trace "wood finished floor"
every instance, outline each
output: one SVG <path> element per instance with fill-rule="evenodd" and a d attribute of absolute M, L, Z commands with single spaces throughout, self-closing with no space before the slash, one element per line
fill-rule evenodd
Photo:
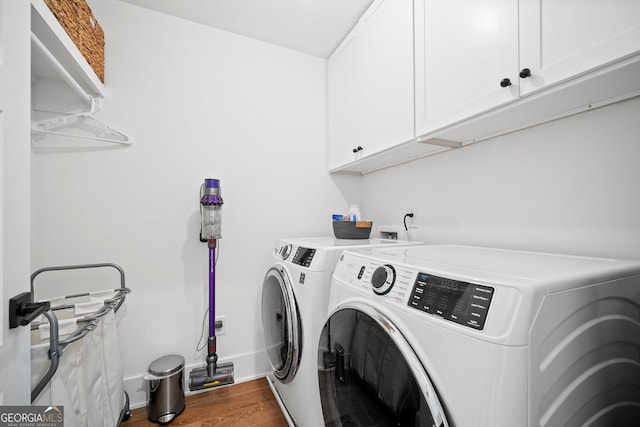
<path fill-rule="evenodd" d="M 207 427 L 221 426 L 228 427 L 262 426 L 267 427 L 287 427 L 288 425 L 277 403 L 265 378 L 259 379 L 211 390 L 186 397 L 186 403 L 184 412 L 172 421 L 168 426 Z M 121 425 L 124 427 L 151 426 L 157 427 L 159 425 L 148 420 L 146 407 L 132 410 L 132 417 Z"/>

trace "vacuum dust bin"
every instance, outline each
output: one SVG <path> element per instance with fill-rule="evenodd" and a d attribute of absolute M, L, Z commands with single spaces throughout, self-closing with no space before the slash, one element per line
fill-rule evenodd
<path fill-rule="evenodd" d="M 145 377 L 149 385 L 148 402 L 147 410 L 149 419 L 153 422 L 164 424 L 169 422 L 182 413 L 185 407 L 185 401 L 183 375 L 185 361 L 184 357 L 177 355 L 167 355 L 157 359 L 150 364 L 147 375 Z"/>

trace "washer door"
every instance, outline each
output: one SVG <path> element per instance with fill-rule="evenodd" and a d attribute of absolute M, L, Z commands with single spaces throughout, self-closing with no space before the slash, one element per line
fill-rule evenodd
<path fill-rule="evenodd" d="M 262 318 L 264 330 L 264 335 L 267 352 L 275 377 L 285 384 L 292 381 L 298 369 L 301 353 L 302 334 L 301 321 L 291 282 L 285 268 L 276 265 L 269 269 L 264 279 L 262 293 Z"/>
<path fill-rule="evenodd" d="M 325 426 L 339 426 L 353 425 L 360 426 L 424 426 L 449 427 L 443 408 L 432 384 L 422 365 L 406 339 L 388 318 L 369 305 L 359 304 L 343 304 L 330 316 L 323 329 L 320 341 L 319 360 L 323 361 L 317 372 Z"/>

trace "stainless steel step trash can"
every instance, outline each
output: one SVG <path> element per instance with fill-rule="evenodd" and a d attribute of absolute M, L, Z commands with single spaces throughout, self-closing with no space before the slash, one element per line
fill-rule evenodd
<path fill-rule="evenodd" d="M 148 390 L 148 405 L 147 407 L 148 417 L 150 421 L 163 424 L 171 422 L 177 416 L 182 413 L 185 408 L 185 400 L 183 374 L 185 361 L 184 357 L 177 355 L 167 355 L 157 359 L 150 364 L 146 378 L 149 385 Z"/>

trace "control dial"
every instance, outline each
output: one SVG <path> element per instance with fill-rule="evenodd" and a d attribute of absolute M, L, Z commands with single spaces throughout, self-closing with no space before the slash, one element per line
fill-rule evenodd
<path fill-rule="evenodd" d="M 396 276 L 395 270 L 393 266 L 388 264 L 377 267 L 372 276 L 371 281 L 372 288 L 375 293 L 379 295 L 384 295 L 388 293 L 392 288 L 395 282 Z"/>
<path fill-rule="evenodd" d="M 292 250 L 292 245 L 290 244 L 285 244 L 280 248 L 279 253 L 283 260 L 286 260 L 289 256 Z"/>

